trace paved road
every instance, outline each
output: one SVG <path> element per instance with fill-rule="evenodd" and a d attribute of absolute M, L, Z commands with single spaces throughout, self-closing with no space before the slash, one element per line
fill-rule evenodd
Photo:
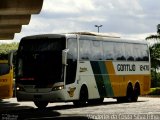
<path fill-rule="evenodd" d="M 35 105 L 31 102 L 22 102 L 18 103 L 15 98 L 8 99 L 2 100 L 0 102 L 0 119 L 5 120 L 18 120 L 27 119 L 31 120 L 40 119 L 56 119 L 70 120 L 75 119 L 79 120 L 88 119 L 101 119 L 116 120 L 120 119 L 127 120 L 133 119 L 134 120 L 160 120 L 160 98 L 146 97 L 139 97 L 139 98 L 138 102 L 132 103 L 117 103 L 115 99 L 105 99 L 103 104 L 84 107 L 78 108 L 74 107 L 72 103 L 50 103 L 47 108 L 48 109 L 42 110 L 37 109 Z"/>

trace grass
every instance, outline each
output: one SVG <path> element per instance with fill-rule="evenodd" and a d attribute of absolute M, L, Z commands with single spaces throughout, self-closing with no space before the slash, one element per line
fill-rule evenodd
<path fill-rule="evenodd" d="M 150 91 L 148 95 L 160 95 L 160 87 L 155 87 L 157 88 L 150 88 Z"/>

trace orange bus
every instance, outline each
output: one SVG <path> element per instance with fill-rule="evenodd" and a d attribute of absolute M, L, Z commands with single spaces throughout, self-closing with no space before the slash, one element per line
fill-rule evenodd
<path fill-rule="evenodd" d="M 8 56 L 8 60 L 3 58 L 3 60 L 1 57 L 0 62 L 0 99 L 2 99 L 11 98 L 13 95 L 13 65 L 12 63 L 13 53 L 12 50 Z"/>

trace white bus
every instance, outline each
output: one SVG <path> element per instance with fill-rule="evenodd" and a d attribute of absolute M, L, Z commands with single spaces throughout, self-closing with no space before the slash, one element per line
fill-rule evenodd
<path fill-rule="evenodd" d="M 139 95 L 146 94 L 149 92 L 151 79 L 150 72 L 150 58 L 148 46 L 145 40 L 126 40 L 119 38 L 99 35 L 95 34 L 87 33 L 71 33 L 69 34 L 50 34 L 30 36 L 22 38 L 20 42 L 19 47 L 17 52 L 16 75 L 16 96 L 18 101 L 33 101 L 37 107 L 41 108 L 45 108 L 49 102 L 61 102 L 72 101 L 74 105 L 83 106 L 90 103 L 98 103 L 103 102 L 103 99 L 107 97 L 110 98 L 116 98 L 120 102 L 124 102 L 137 101 Z"/>

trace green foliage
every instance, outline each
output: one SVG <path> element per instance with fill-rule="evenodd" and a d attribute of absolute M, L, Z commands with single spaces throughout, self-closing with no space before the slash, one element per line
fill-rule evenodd
<path fill-rule="evenodd" d="M 9 44 L 0 44 L 0 53 L 4 53 L 2 54 L 8 53 L 8 51 L 18 49 L 18 47 L 19 43 L 14 43 L 16 42 Z"/>
<path fill-rule="evenodd" d="M 8 53 L 12 50 L 17 50 L 18 48 L 19 43 L 12 43 L 8 44 L 0 44 L 0 59 L 7 59 L 8 57 Z"/>
<path fill-rule="evenodd" d="M 158 43 L 154 44 L 154 45 L 149 47 L 150 51 L 151 61 L 151 67 L 154 68 L 158 68 L 160 65 L 160 43 Z"/>
<path fill-rule="evenodd" d="M 160 35 L 159 34 L 157 35 L 151 35 L 146 38 L 146 40 L 155 39 L 160 39 Z"/>
<path fill-rule="evenodd" d="M 151 87 L 156 87 L 160 86 L 160 73 L 158 72 L 159 73 L 155 72 L 152 68 L 151 73 L 152 78 L 151 81 Z"/>
<path fill-rule="evenodd" d="M 159 74 L 157 72 L 158 67 L 159 69 L 160 63 L 160 43 L 158 43 L 154 44 L 154 45 L 149 47 L 150 52 L 151 64 L 152 71 L 151 72 L 152 79 L 151 83 L 151 87 L 157 87 L 158 85 L 158 80 L 160 80 Z"/>
<path fill-rule="evenodd" d="M 151 85 L 152 87 L 156 87 L 160 84 L 158 84 L 159 77 L 158 79 L 157 69 L 159 68 L 160 64 L 160 30 L 158 26 L 157 25 L 158 31 L 157 29 L 157 34 L 155 35 L 151 35 L 147 37 L 146 36 L 146 40 L 150 40 L 154 41 L 154 44 L 151 46 L 149 46 L 150 51 L 151 63 L 151 68 L 153 68 L 151 74 L 152 72 L 152 78 Z"/>
<path fill-rule="evenodd" d="M 158 87 L 156 88 L 151 88 L 149 94 L 150 95 L 160 95 L 160 88 Z"/>
<path fill-rule="evenodd" d="M 19 43 L 13 43 L 9 44 L 0 44 L 0 58 L 1 60 L 8 59 L 8 53 L 12 50 L 17 50 L 18 48 Z M 14 57 L 13 59 L 13 64 L 15 64 Z M 13 66 L 14 68 L 13 67 L 14 71 L 15 72 L 15 65 Z M 14 74 L 15 77 L 15 73 Z"/>

